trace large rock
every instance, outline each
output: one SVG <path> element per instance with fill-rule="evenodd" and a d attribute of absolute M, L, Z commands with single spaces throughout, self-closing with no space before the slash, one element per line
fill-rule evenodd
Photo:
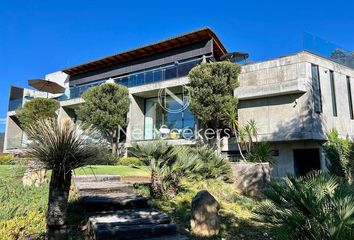
<path fill-rule="evenodd" d="M 218 213 L 220 206 L 216 199 L 206 190 L 202 190 L 196 194 L 192 201 L 192 207 L 191 211 L 192 215 L 191 224 L 191 228 L 194 235 L 201 237 L 210 237 L 218 234 L 220 227 L 220 221 Z"/>
<path fill-rule="evenodd" d="M 46 171 L 44 167 L 41 163 L 37 161 L 32 160 L 28 162 L 28 165 L 26 170 L 22 179 L 23 186 L 33 186 L 37 187 L 44 183 L 46 183 L 48 180 L 46 176 Z"/>
<path fill-rule="evenodd" d="M 234 186 L 237 191 L 241 194 L 253 197 L 260 198 L 264 197 L 262 193 L 264 188 L 265 188 L 270 180 L 271 170 L 269 163 L 260 163 L 240 162 L 235 163 L 231 163 L 232 172 L 235 179 Z"/>

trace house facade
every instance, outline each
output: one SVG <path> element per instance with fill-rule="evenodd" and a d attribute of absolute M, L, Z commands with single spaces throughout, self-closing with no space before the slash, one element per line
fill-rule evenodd
<path fill-rule="evenodd" d="M 189 83 L 188 72 L 195 66 L 203 62 L 220 61 L 229 53 L 213 31 L 208 28 L 198 30 L 152 44 L 106 57 L 46 75 L 45 79 L 59 84 L 65 88 L 65 92 L 60 94 L 49 94 L 38 91 L 12 87 L 10 93 L 4 149 L 9 152 L 25 148 L 27 140 L 16 117 L 15 109 L 34 97 L 51 97 L 59 100 L 61 107 L 58 112 L 59 118 L 69 117 L 74 121 L 78 121 L 74 109 L 84 102 L 80 95 L 89 88 L 107 82 L 114 82 L 128 87 L 131 103 L 128 115 L 129 124 L 126 130 L 126 143 L 129 147 L 132 142 L 147 141 L 163 138 L 175 144 L 192 146 L 197 144 L 198 122 L 185 103 L 189 99 L 185 87 Z M 325 169 L 324 157 L 322 151 L 322 145 L 326 140 L 326 134 L 333 126 L 344 136 L 354 134 L 351 82 L 354 77 L 353 69 L 344 65 L 306 51 L 302 51 L 296 54 L 260 62 L 242 65 L 242 72 L 239 77 L 240 87 L 235 90 L 235 94 L 240 100 L 238 108 L 241 124 L 253 118 L 258 126 L 259 141 L 270 141 L 274 150 L 275 165 L 273 172 L 275 176 L 283 176 L 288 173 L 301 174 L 309 170 L 318 168 Z M 228 155 L 237 154 L 238 150 L 233 139 L 223 139 L 223 153 Z"/>

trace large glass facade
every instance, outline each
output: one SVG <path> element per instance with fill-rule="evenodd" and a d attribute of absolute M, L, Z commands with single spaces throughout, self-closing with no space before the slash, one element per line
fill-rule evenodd
<path fill-rule="evenodd" d="M 190 139 L 194 138 L 195 126 L 195 120 L 194 116 L 190 111 L 188 107 L 180 111 L 177 110 L 181 107 L 181 103 L 170 97 L 165 97 L 163 105 L 158 98 L 151 98 L 145 100 L 145 116 L 144 123 L 145 127 L 144 132 L 144 140 L 163 138 L 168 139 Z M 180 98 L 186 103 L 187 99 L 181 95 L 176 95 Z"/>

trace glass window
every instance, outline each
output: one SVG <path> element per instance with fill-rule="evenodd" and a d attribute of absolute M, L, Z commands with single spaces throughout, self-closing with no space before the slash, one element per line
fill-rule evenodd
<path fill-rule="evenodd" d="M 166 81 L 168 79 L 177 78 L 177 67 L 171 67 L 166 69 L 165 70 L 165 77 Z"/>
<path fill-rule="evenodd" d="M 157 98 L 145 99 L 145 139 L 168 138 L 172 139 L 183 138 L 192 138 L 194 135 L 195 122 L 193 114 L 189 110 L 187 107 L 183 112 L 173 111 L 181 108 L 180 103 L 171 97 L 167 97 L 160 103 Z M 171 111 L 166 111 L 166 108 L 173 110 Z M 180 94 L 179 97 L 183 97 Z"/>
<path fill-rule="evenodd" d="M 349 107 L 350 115 L 350 119 L 354 119 L 353 107 L 352 98 L 351 87 L 350 78 L 348 75 L 346 78 L 347 82 L 347 86 L 348 98 Z"/>
<path fill-rule="evenodd" d="M 312 64 L 311 66 L 312 78 L 313 96 L 314 100 L 314 109 L 316 113 L 322 113 L 322 106 L 321 91 L 320 82 L 319 67 L 316 65 Z"/>
<path fill-rule="evenodd" d="M 199 60 L 197 61 L 193 61 L 185 63 L 180 64 L 178 67 L 178 76 L 180 77 L 187 76 L 189 72 L 192 68 L 198 64 Z"/>
<path fill-rule="evenodd" d="M 136 83 L 137 85 L 141 85 L 144 84 L 144 77 L 145 77 L 144 73 L 139 73 L 141 74 L 136 75 Z"/>
<path fill-rule="evenodd" d="M 332 71 L 330 71 L 330 78 L 331 92 L 332 104 L 332 108 L 333 116 L 337 117 L 337 111 L 336 96 L 335 89 L 334 72 Z"/>
<path fill-rule="evenodd" d="M 152 83 L 154 79 L 153 80 L 154 75 L 153 77 L 153 71 L 149 71 L 145 73 L 145 82 L 146 84 L 151 83 Z"/>
<path fill-rule="evenodd" d="M 161 81 L 163 78 L 163 73 L 162 69 L 161 69 L 154 71 L 153 75 L 154 73 L 154 82 Z"/>

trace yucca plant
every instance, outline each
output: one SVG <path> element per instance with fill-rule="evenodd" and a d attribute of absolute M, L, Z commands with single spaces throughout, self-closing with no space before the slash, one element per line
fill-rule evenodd
<path fill-rule="evenodd" d="M 264 192 L 268 200 L 261 202 L 255 211 L 255 218 L 260 221 L 270 224 L 275 228 L 278 238 L 280 239 L 329 240 L 335 240 L 354 239 L 354 197 L 347 185 L 343 185 L 337 177 L 331 176 L 321 172 L 313 172 L 304 177 L 286 177 L 283 182 L 278 182 L 274 181 L 270 183 L 271 188 Z"/>
<path fill-rule="evenodd" d="M 59 121 L 52 119 L 38 121 L 26 128 L 26 132 L 31 142 L 27 152 L 29 156 L 43 163 L 47 169 L 51 169 L 52 171 L 49 187 L 49 191 L 48 208 L 46 217 L 48 236 L 49 239 L 57 239 L 58 235 L 65 234 L 64 228 L 70 187 L 72 174 L 72 170 L 85 165 L 90 164 L 96 155 L 97 151 L 97 142 L 95 146 L 87 144 L 85 139 L 88 134 L 92 133 L 92 130 L 82 131 L 68 119 L 64 119 Z"/>
<path fill-rule="evenodd" d="M 131 147 L 130 152 L 135 156 L 141 159 L 149 165 L 151 169 L 151 176 L 150 195 L 154 198 L 162 198 L 164 191 L 164 181 L 170 177 L 169 174 L 170 169 L 177 159 L 177 153 L 173 145 L 167 143 L 162 141 L 156 141 L 147 143 L 135 144 Z"/>

